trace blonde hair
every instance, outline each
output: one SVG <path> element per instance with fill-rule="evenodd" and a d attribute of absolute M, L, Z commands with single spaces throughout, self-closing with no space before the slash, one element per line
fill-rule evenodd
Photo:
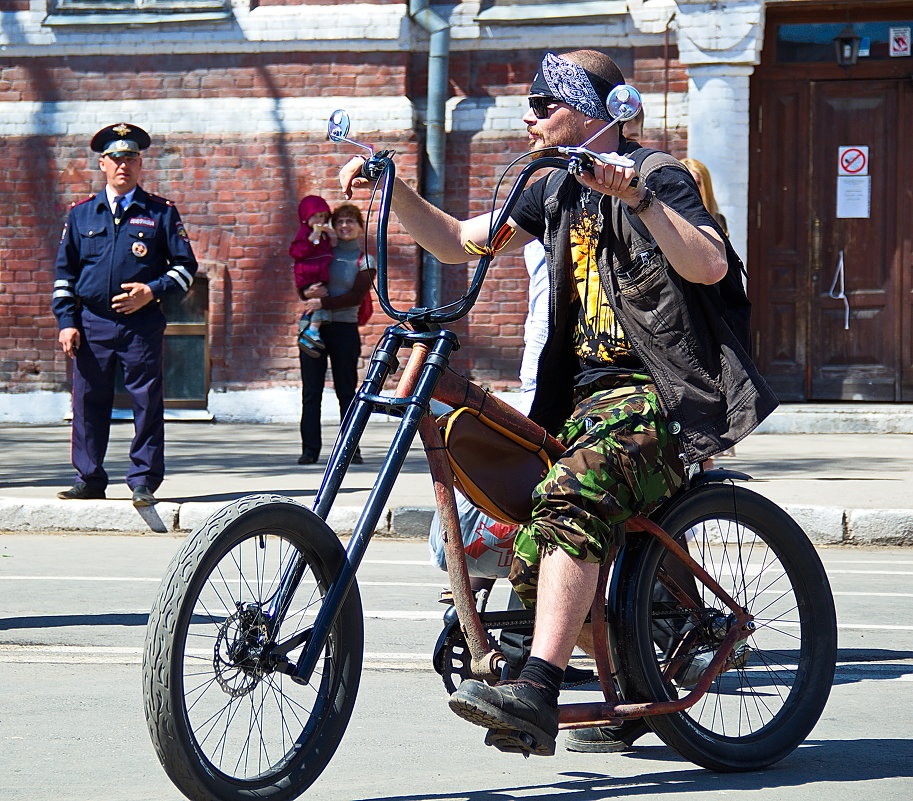
<path fill-rule="evenodd" d="M 691 158 L 686 158 L 681 161 L 690 171 L 697 173 L 700 177 L 699 188 L 702 200 L 708 211 L 715 217 L 719 216 L 719 208 L 713 190 L 712 182 L 709 170 L 705 164 L 698 160 Z"/>

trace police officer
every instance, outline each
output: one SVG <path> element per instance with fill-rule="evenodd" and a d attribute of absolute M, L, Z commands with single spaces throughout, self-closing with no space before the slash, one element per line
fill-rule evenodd
<path fill-rule="evenodd" d="M 198 267 L 186 232 L 173 202 L 146 192 L 138 185 L 143 161 L 140 153 L 150 145 L 150 135 L 135 125 L 121 123 L 103 128 L 91 139 L 91 149 L 99 154 L 99 167 L 108 182 L 101 192 L 71 206 L 59 247 L 52 303 L 63 351 L 73 360 L 73 416 L 71 457 L 78 476 L 73 487 L 57 494 L 62 499 L 104 499 L 108 479 L 103 464 L 108 442 L 115 384 L 115 370 L 120 366 L 133 408 L 135 432 L 130 451 L 131 466 L 126 477 L 136 508 L 155 504 L 154 493 L 164 478 L 163 337 L 166 323 L 159 302 L 165 294 L 187 292 Z"/>

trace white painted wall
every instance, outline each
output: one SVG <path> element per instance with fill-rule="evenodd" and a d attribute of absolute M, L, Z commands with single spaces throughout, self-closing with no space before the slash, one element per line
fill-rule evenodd
<path fill-rule="evenodd" d="M 692 66 L 690 70 L 688 99 L 689 116 L 688 155 L 706 164 L 711 174 L 714 193 L 721 211 L 727 219 L 730 238 L 735 249 L 744 261 L 747 251 L 747 226 L 749 135 L 749 78 L 753 68 L 730 64 Z"/>
<path fill-rule="evenodd" d="M 726 216 L 733 245 L 744 261 L 747 253 L 749 99 L 749 78 L 759 61 L 764 29 L 765 0 L 727 0 L 723 2 L 699 2 L 695 0 L 678 0 L 675 21 L 678 28 L 679 58 L 689 72 L 689 122 L 688 151 L 690 156 L 704 162 L 710 170 L 715 194 L 722 212 Z"/>

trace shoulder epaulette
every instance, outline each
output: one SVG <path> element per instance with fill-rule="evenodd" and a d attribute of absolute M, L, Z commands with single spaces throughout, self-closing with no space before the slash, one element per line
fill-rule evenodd
<path fill-rule="evenodd" d="M 71 203 L 70 208 L 77 206 L 92 200 L 96 196 L 92 195 L 83 199 L 75 201 Z"/>
<path fill-rule="evenodd" d="M 169 199 L 163 197 L 155 194 L 149 193 L 149 198 L 155 201 L 163 203 L 169 206 L 175 206 L 174 202 Z"/>

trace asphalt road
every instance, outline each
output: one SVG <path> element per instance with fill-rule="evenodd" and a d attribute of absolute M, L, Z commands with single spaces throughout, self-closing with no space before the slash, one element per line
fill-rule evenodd
<path fill-rule="evenodd" d="M 484 747 L 482 730 L 458 720 L 447 710 L 444 687 L 430 667 L 429 653 L 440 627 L 439 593 L 445 576 L 428 565 L 424 542 L 375 541 L 358 577 L 366 616 L 366 668 L 352 721 L 336 756 L 304 798 L 326 801 L 488 801 L 559 798 L 575 801 L 614 798 L 705 800 L 709 794 L 724 798 L 748 791 L 751 798 L 794 801 L 913 798 L 913 723 L 913 554 L 903 549 L 829 549 L 821 552 L 830 576 L 838 610 L 840 645 L 837 681 L 822 720 L 801 749 L 773 768 L 748 774 L 713 774 L 684 761 L 651 734 L 630 754 L 586 755 L 559 751 L 554 758 L 525 760 Z M 6 535 L 0 539 L 0 799 L 39 801 L 169 801 L 182 798 L 159 766 L 146 732 L 140 686 L 140 663 L 147 613 L 165 567 L 180 539 L 143 537 Z"/>

